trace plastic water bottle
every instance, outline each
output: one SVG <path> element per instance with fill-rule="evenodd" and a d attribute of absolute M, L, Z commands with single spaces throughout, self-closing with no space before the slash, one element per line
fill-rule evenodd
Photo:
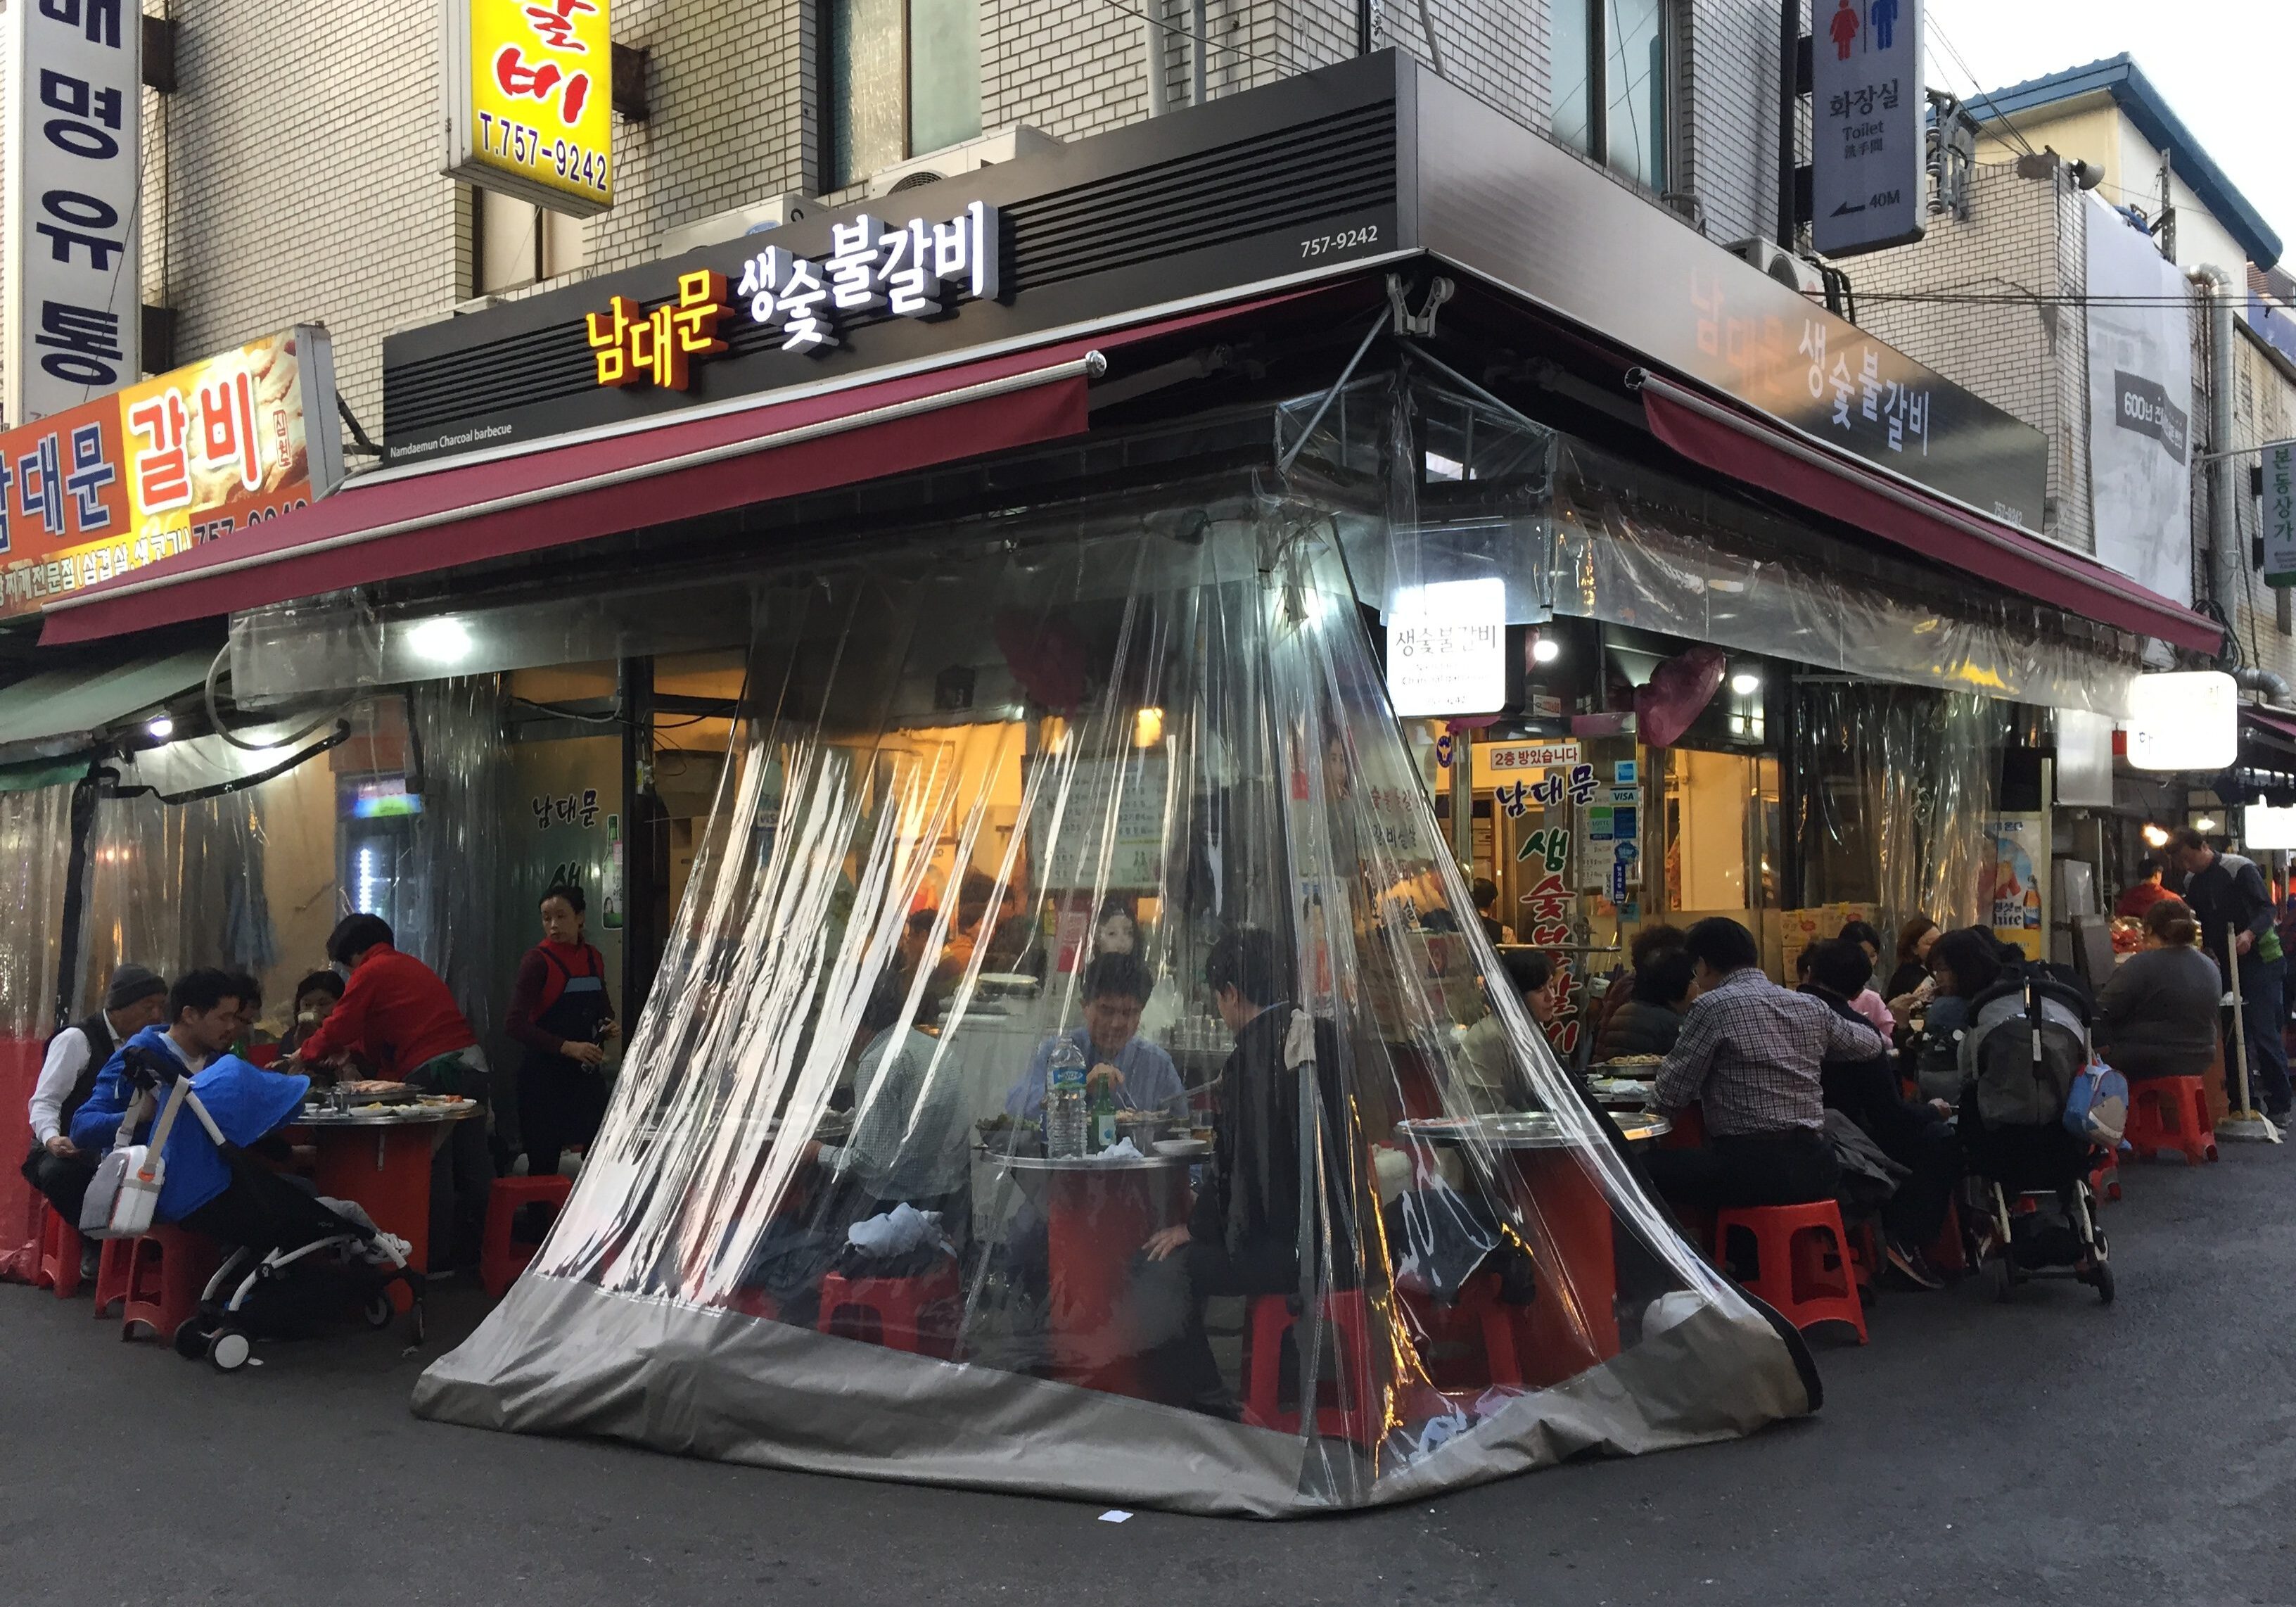
<path fill-rule="evenodd" d="M 1064 1034 L 1057 1042 L 1049 1056 L 1044 1122 L 1046 1155 L 1054 1158 L 1078 1158 L 1086 1152 L 1086 1070 L 1084 1054 L 1073 1039 Z"/>

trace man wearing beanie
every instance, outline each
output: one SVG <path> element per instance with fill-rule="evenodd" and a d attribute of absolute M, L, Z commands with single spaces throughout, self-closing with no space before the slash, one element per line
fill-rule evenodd
<path fill-rule="evenodd" d="M 144 966 L 126 963 L 114 971 L 100 1010 L 58 1033 L 50 1042 L 29 1107 L 33 1143 L 21 1173 L 70 1223 L 78 1224 L 82 1198 L 100 1157 L 77 1149 L 67 1136 L 72 1117 L 91 1095 L 100 1072 L 119 1043 L 162 1019 L 168 990 L 165 980 Z"/>

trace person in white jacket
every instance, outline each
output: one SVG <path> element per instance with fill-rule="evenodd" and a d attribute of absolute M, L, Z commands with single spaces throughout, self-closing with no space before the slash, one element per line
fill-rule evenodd
<path fill-rule="evenodd" d="M 67 1136 L 72 1116 L 90 1095 L 102 1069 L 118 1045 L 162 1018 L 168 989 L 166 980 L 144 966 L 127 963 L 113 972 L 101 1009 L 56 1034 L 50 1041 L 28 1107 L 32 1144 L 20 1173 L 70 1222 L 77 1225 L 82 1197 L 99 1157 L 80 1152 Z"/>

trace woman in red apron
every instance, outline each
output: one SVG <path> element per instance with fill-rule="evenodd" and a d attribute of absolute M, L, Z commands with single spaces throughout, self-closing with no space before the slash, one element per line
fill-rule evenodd
<path fill-rule="evenodd" d="M 507 1032 L 525 1051 L 518 1076 L 519 1117 L 530 1177 L 554 1174 L 566 1146 L 586 1146 L 595 1136 L 604 1111 L 609 1086 L 603 1071 L 603 1041 L 616 1031 L 601 953 L 584 940 L 585 899 L 580 888 L 562 883 L 548 890 L 539 904 L 545 939 L 521 960 L 506 1022 Z"/>

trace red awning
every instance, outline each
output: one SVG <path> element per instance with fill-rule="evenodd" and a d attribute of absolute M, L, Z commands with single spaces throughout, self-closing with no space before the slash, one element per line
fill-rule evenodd
<path fill-rule="evenodd" d="M 41 642 L 47 646 L 95 639 L 508 556 L 906 472 L 1082 433 L 1088 428 L 1086 383 L 1104 367 L 1101 353 L 1295 299 L 1284 296 L 1173 318 L 1096 336 L 734 409 L 474 463 L 381 477 L 224 542 L 212 543 L 48 604 Z"/>
<path fill-rule="evenodd" d="M 2296 743 L 2296 713 L 2286 713 L 2250 705 L 2243 708 L 2241 711 L 2243 717 L 2253 728 L 2284 742 Z"/>
<path fill-rule="evenodd" d="M 1678 453 L 1716 471 L 1763 488 L 1980 579 L 2088 619 L 2205 653 L 2219 650 L 2222 630 L 2213 620 L 2133 582 L 2100 562 L 1964 506 L 1775 421 L 1757 417 L 1642 369 L 1628 377 L 1638 389 L 1652 433 Z"/>

